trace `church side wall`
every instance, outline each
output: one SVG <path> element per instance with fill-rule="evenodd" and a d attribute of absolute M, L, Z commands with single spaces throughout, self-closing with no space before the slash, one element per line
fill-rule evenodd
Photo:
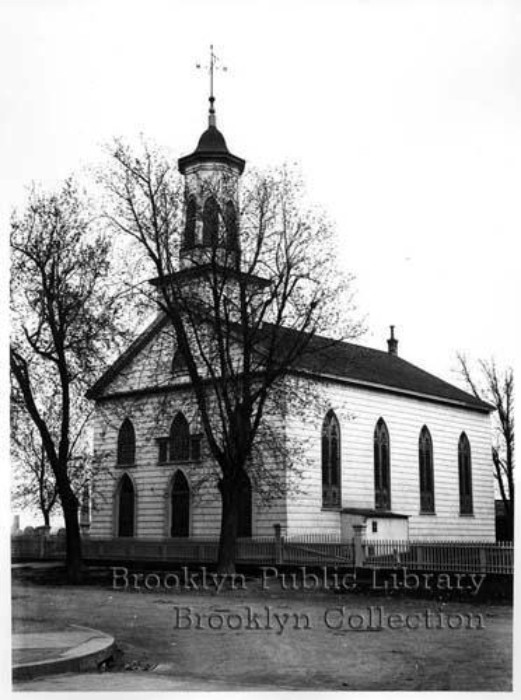
<path fill-rule="evenodd" d="M 494 540 L 494 493 L 491 448 L 490 417 L 483 413 L 422 400 L 335 383 L 301 380 L 316 393 L 318 408 L 303 410 L 301 406 L 290 412 L 288 420 L 288 439 L 305 446 L 306 466 L 301 484 L 301 493 L 292 497 L 288 504 L 288 533 L 340 531 L 340 511 L 322 509 L 321 432 L 323 418 L 330 407 L 335 411 L 341 427 L 342 488 L 342 507 L 374 508 L 374 473 L 373 434 L 376 423 L 381 416 L 386 422 L 390 436 L 391 466 L 391 511 L 409 515 L 409 535 L 411 539 L 464 540 Z M 427 425 L 432 435 L 434 460 L 435 515 L 420 515 L 418 440 L 422 425 Z M 458 442 L 462 431 L 466 432 L 471 445 L 472 467 L 473 516 L 460 516 L 459 508 Z"/>

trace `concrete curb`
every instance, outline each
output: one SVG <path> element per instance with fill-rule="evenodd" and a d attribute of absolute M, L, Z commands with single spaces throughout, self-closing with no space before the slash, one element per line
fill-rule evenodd
<path fill-rule="evenodd" d="M 13 664 L 12 671 L 12 681 L 28 680 L 45 675 L 72 672 L 82 672 L 95 669 L 112 655 L 115 647 L 115 641 L 113 637 L 100 631 L 85 627 L 73 625 L 76 631 L 84 632 L 84 639 L 57 655 L 52 655 L 53 648 L 56 644 L 49 644 L 49 658 L 37 661 Z M 37 635 L 40 639 L 44 638 L 51 642 L 59 641 L 61 637 L 66 637 L 67 632 L 51 632 Z M 20 642 L 25 635 L 13 635 L 13 646 Z M 36 646 L 45 649 L 45 641 Z M 17 648 L 24 649 L 23 644 Z"/>

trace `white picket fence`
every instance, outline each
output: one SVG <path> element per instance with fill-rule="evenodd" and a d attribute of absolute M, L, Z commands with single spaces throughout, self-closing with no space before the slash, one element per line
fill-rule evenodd
<path fill-rule="evenodd" d="M 342 542 L 336 533 L 326 534 L 304 534 L 287 537 L 266 537 L 239 539 L 236 546 L 236 561 L 240 564 L 272 565 L 353 566 L 375 569 L 393 569 L 404 567 L 412 570 L 450 572 L 480 572 L 492 574 L 514 574 L 514 552 L 512 543 L 471 542 L 449 541 L 365 540 Z M 83 555 L 87 561 L 152 561 L 160 563 L 179 562 L 209 564 L 217 562 L 218 538 L 177 538 L 161 539 L 117 538 L 97 539 L 84 537 L 82 541 Z M 11 537 L 12 557 L 16 560 L 63 560 L 65 556 L 65 537 L 61 535 L 50 535 L 23 534 Z"/>

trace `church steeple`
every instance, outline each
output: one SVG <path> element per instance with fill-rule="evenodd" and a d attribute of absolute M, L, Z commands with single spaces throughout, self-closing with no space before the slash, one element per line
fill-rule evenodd
<path fill-rule="evenodd" d="M 238 181 L 245 168 L 245 161 L 229 151 L 223 135 L 217 128 L 213 76 L 216 63 L 216 57 L 211 46 L 209 70 L 210 80 L 208 127 L 200 137 L 197 147 L 191 154 L 181 157 L 178 161 L 178 169 L 185 178 L 186 214 L 186 223 L 181 249 L 181 262 L 184 267 L 202 264 L 214 250 L 221 249 L 224 257 L 230 264 L 230 255 L 239 249 L 238 220 Z"/>

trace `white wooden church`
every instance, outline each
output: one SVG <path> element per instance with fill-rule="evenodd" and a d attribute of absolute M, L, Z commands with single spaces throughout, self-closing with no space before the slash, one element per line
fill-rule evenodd
<path fill-rule="evenodd" d="M 287 415 L 284 429 L 289 437 L 305 446 L 307 459 L 297 488 L 266 505 L 251 486 L 244 490 L 238 534 L 243 537 L 272 536 L 276 524 L 286 536 L 308 533 L 335 534 L 349 540 L 355 524 L 365 526 L 366 539 L 494 540 L 494 490 L 491 460 L 491 406 L 400 358 L 392 327 L 386 351 L 349 343 L 329 344 L 325 338 L 314 337 L 310 353 L 298 364 L 299 378 L 320 394 L 327 409 Z M 189 382 L 177 362 L 167 318 L 160 314 L 88 392 L 96 402 L 95 449 L 102 462 L 93 489 L 91 538 L 128 538 L 217 537 L 220 529 L 220 496 L 215 483 L 196 487 L 207 465 L 204 436 Z M 203 133 L 195 151 L 177 163 L 190 191 L 191 183 L 201 176 L 224 177 L 237 189 L 246 162 L 229 151 L 212 112 L 208 129 Z M 208 245 L 204 232 L 195 222 L 193 200 L 188 198 L 184 247 Z M 206 203 L 197 201 L 198 209 L 203 210 Z M 236 202 L 237 191 L 229 199 Z"/>

